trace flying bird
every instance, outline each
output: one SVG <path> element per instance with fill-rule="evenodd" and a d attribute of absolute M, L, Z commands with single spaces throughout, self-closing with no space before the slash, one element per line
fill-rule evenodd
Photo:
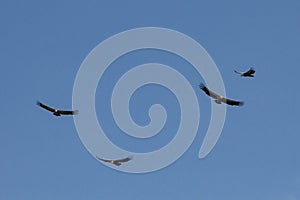
<path fill-rule="evenodd" d="M 129 161 L 132 160 L 132 156 L 131 158 L 130 156 L 122 159 L 113 160 L 109 160 L 100 158 L 97 156 L 96 157 L 97 159 L 103 161 L 103 162 L 107 162 L 113 164 L 117 166 L 120 166 L 121 164 Z"/>
<path fill-rule="evenodd" d="M 240 101 L 237 101 L 229 99 L 226 98 L 221 96 L 210 90 L 205 86 L 204 85 L 203 83 L 200 83 L 199 87 L 209 96 L 213 98 L 217 104 L 221 104 L 222 102 L 232 106 L 242 106 L 244 103 Z"/>
<path fill-rule="evenodd" d="M 247 77 L 254 77 L 253 73 L 254 74 L 255 73 L 255 69 L 252 67 L 246 72 L 241 72 L 234 70 L 235 73 L 240 74 L 240 76 Z"/>
<path fill-rule="evenodd" d="M 66 115 L 73 115 L 78 114 L 78 110 L 73 111 L 61 110 L 56 109 L 45 105 L 42 103 L 38 101 L 37 100 L 37 105 L 53 113 L 53 115 L 57 116 Z"/>

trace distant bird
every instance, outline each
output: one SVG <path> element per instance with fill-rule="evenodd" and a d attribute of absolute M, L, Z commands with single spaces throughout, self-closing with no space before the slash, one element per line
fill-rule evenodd
<path fill-rule="evenodd" d="M 234 70 L 235 73 L 240 74 L 240 76 L 247 77 L 254 77 L 253 73 L 254 74 L 256 72 L 254 68 L 252 67 L 246 72 L 241 72 Z"/>
<path fill-rule="evenodd" d="M 107 162 L 113 164 L 117 166 L 120 166 L 122 163 L 127 162 L 133 159 L 131 158 L 133 157 L 129 157 L 131 156 L 121 159 L 114 160 L 110 160 L 99 158 L 97 155 L 96 157 L 97 159 L 103 161 L 103 162 Z"/>
<path fill-rule="evenodd" d="M 221 104 L 222 102 L 232 106 L 241 106 L 245 103 L 242 102 L 229 99 L 228 99 L 217 94 L 210 90 L 206 87 L 205 87 L 203 83 L 200 83 L 199 87 L 209 96 L 213 98 L 217 104 Z"/>
<path fill-rule="evenodd" d="M 77 110 L 73 111 L 60 110 L 53 108 L 50 107 L 45 105 L 42 103 L 38 101 L 37 100 L 37 105 L 53 113 L 53 115 L 57 116 L 66 115 L 73 115 L 78 114 L 78 111 Z"/>

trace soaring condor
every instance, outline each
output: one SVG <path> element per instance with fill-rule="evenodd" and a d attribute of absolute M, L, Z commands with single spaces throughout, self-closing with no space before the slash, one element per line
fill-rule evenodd
<path fill-rule="evenodd" d="M 248 71 L 244 72 L 241 72 L 234 70 L 235 73 L 240 74 L 240 76 L 247 77 L 254 77 L 254 75 L 253 75 L 255 72 L 254 68 L 252 66 Z"/>
<path fill-rule="evenodd" d="M 226 98 L 221 96 L 210 90 L 206 87 L 205 87 L 203 83 L 200 83 L 199 87 L 209 96 L 213 98 L 217 104 L 221 104 L 222 102 L 229 105 L 234 106 L 241 106 L 245 103 L 242 102 L 229 99 Z"/>
<path fill-rule="evenodd" d="M 78 111 L 76 110 L 74 111 L 60 110 L 47 106 L 44 104 L 38 101 L 37 100 L 37 105 L 53 113 L 53 115 L 57 116 L 66 115 L 73 115 L 78 114 Z"/>
<path fill-rule="evenodd" d="M 133 157 L 128 157 L 121 159 L 114 160 L 110 160 L 99 158 L 97 155 L 96 157 L 97 159 L 101 161 L 106 162 L 113 164 L 117 166 L 120 166 L 122 163 L 127 162 L 133 159 L 131 158 Z"/>

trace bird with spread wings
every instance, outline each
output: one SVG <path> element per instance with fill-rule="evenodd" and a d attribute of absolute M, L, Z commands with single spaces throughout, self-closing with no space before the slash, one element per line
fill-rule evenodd
<path fill-rule="evenodd" d="M 117 166 L 120 166 L 121 164 L 129 161 L 133 159 L 132 158 L 131 156 L 121 159 L 112 160 L 100 158 L 101 157 L 96 156 L 97 159 L 101 161 L 106 162 L 113 164 Z"/>
<path fill-rule="evenodd" d="M 253 73 L 254 74 L 256 72 L 254 68 L 252 66 L 248 71 L 244 72 L 242 72 L 234 70 L 235 73 L 240 74 L 240 76 L 247 77 L 254 77 Z"/>
<path fill-rule="evenodd" d="M 78 114 L 78 110 L 73 111 L 65 110 L 59 110 L 48 106 L 38 101 L 37 100 L 37 105 L 53 113 L 53 115 L 57 116 L 66 115 L 73 115 Z"/>
<path fill-rule="evenodd" d="M 210 90 L 202 83 L 200 83 L 199 87 L 209 96 L 213 98 L 217 104 L 221 104 L 222 102 L 229 105 L 234 106 L 242 106 L 244 103 L 240 101 L 237 101 L 229 99 L 226 98 L 221 96 Z"/>

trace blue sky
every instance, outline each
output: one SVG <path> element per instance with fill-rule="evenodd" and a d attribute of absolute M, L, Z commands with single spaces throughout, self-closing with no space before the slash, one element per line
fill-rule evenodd
<path fill-rule="evenodd" d="M 91 199 L 208 199 L 212 200 L 227 199 L 250 199 L 295 200 L 300 198 L 300 160 L 299 105 L 300 96 L 297 92 L 299 83 L 300 17 L 300 3 L 296 1 L 209 1 L 153 1 L 149 2 L 133 1 L 124 2 L 76 1 L 55 1 L 47 2 L 28 0 L 30 1 L 2 1 L 0 8 L 1 35 L 0 39 L 1 67 L 1 96 L 0 157 L 0 199 L 10 200 L 25 199 Z M 156 172 L 144 174 L 131 174 L 119 172 L 102 165 L 89 154 L 80 140 L 71 117 L 56 118 L 35 105 L 36 99 L 59 108 L 71 108 L 73 86 L 77 72 L 84 59 L 92 49 L 102 41 L 113 35 L 126 30 L 146 26 L 156 26 L 177 30 L 191 37 L 201 44 L 211 56 L 221 72 L 228 97 L 245 101 L 245 106 L 238 108 L 228 108 L 225 125 L 219 141 L 211 153 L 203 160 L 198 160 L 198 152 L 210 119 L 210 102 L 200 89 L 197 95 L 201 109 L 201 119 L 199 131 L 192 145 L 184 155 L 172 165 Z M 143 91 L 137 92 L 132 100 L 132 109 L 133 117 L 139 124 L 147 124 L 147 120 L 145 103 L 161 102 L 172 115 L 163 131 L 172 133 L 178 122 L 178 104 L 170 92 L 158 87 L 145 87 Z M 164 63 L 180 70 L 197 90 L 197 84 L 204 79 L 192 71 L 187 63 L 173 55 L 150 50 L 133 53 L 114 62 L 127 67 L 154 61 Z M 112 132 L 111 139 L 117 144 L 131 151 L 143 151 L 156 149 L 168 142 L 172 135 L 160 135 L 149 142 L 130 141 L 108 124 L 105 129 Z M 96 98 L 99 118 L 107 118 L 111 122 L 111 114 L 102 104 L 109 96 L 104 83 L 99 83 Z M 233 69 L 244 70 L 253 65 L 257 71 L 255 79 L 244 79 L 233 73 Z M 154 96 L 153 100 L 149 100 L 149 95 Z"/>

